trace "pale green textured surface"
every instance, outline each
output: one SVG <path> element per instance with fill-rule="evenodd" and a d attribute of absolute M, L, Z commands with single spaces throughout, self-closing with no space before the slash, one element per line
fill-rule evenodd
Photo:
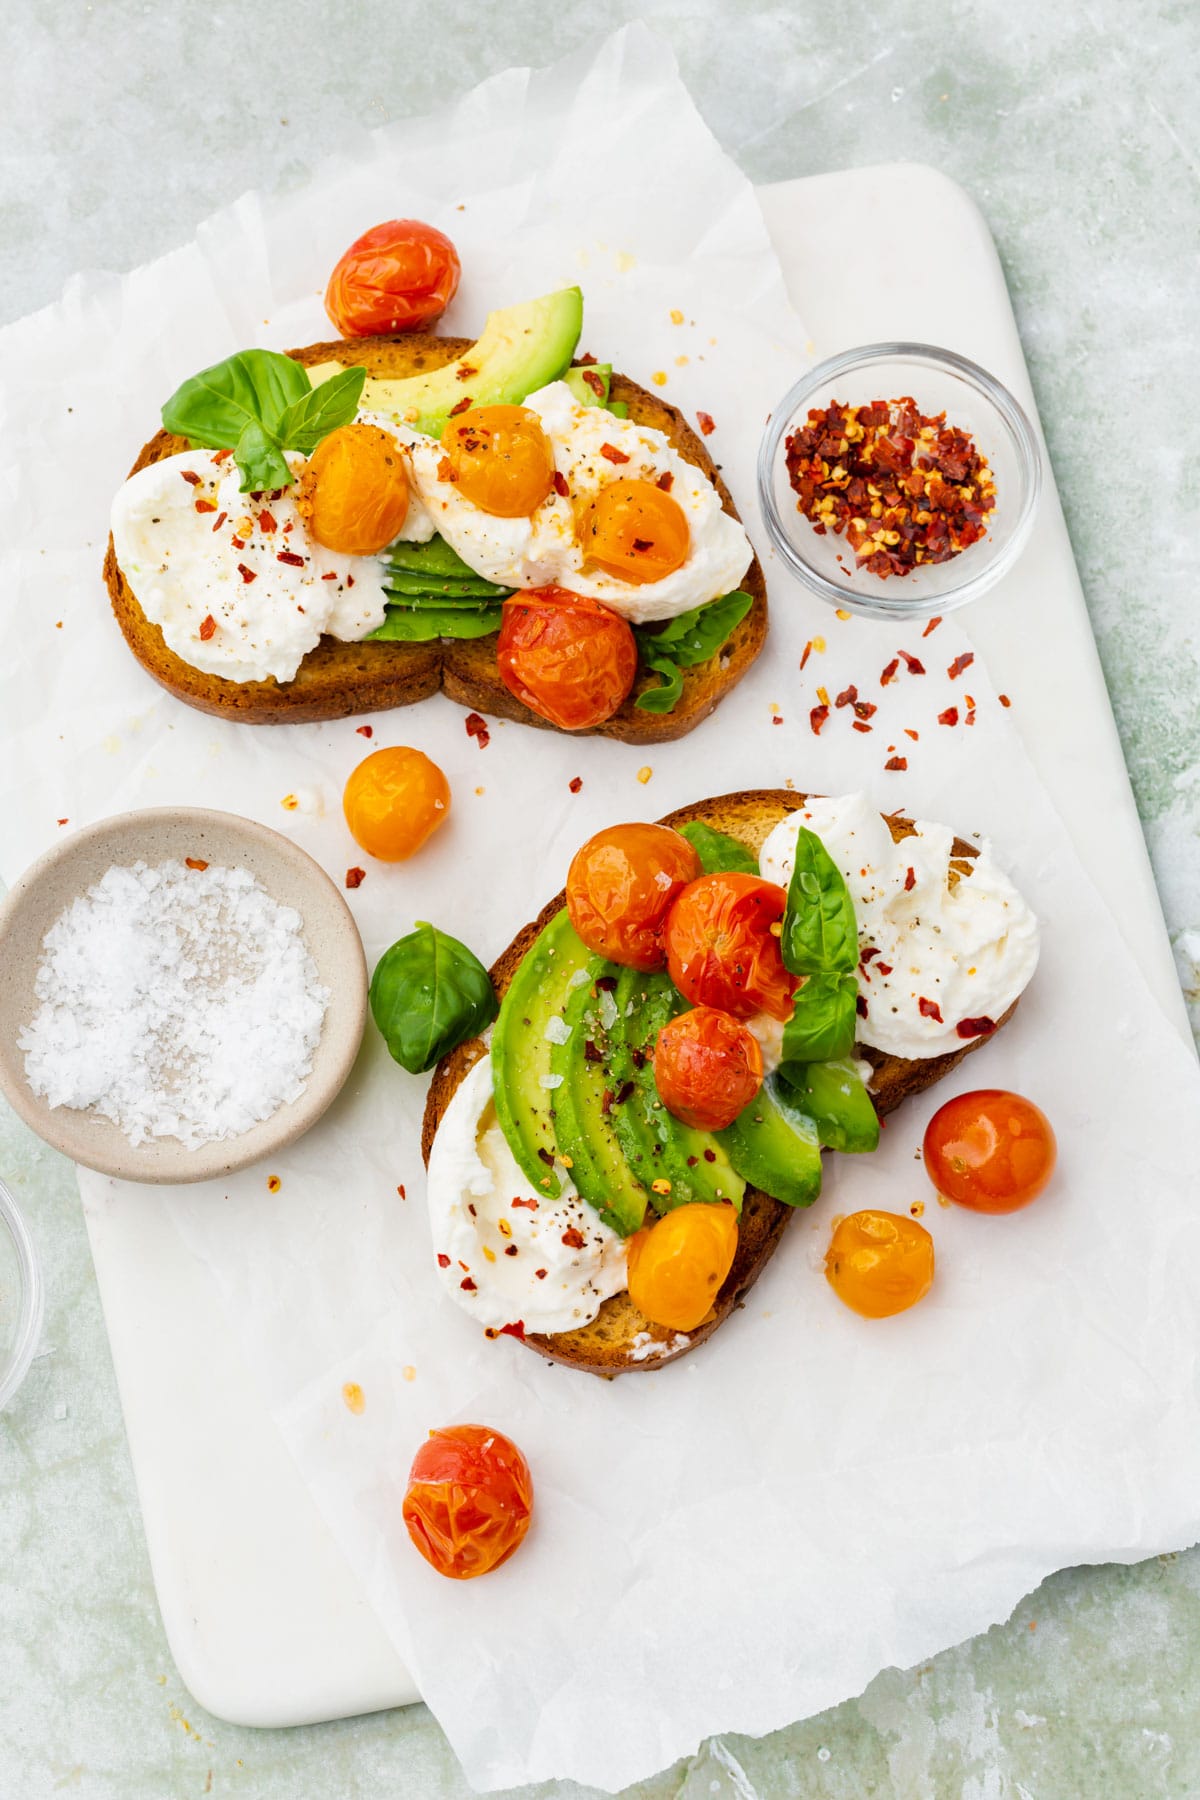
<path fill-rule="evenodd" d="M 1200 647 L 1193 572 L 1200 481 L 1194 347 L 1200 342 L 1197 91 L 1200 39 L 1194 3 L 1005 4 L 734 4 L 681 0 L 643 10 L 673 40 L 686 77 L 715 131 L 757 181 L 908 157 L 954 174 L 980 201 L 1001 249 L 1180 966 L 1200 1024 Z M 623 3 L 407 6 L 346 0 L 337 8 L 271 0 L 250 7 L 114 0 L 6 0 L 0 25 L 7 88 L 0 124 L 0 320 L 51 300 L 75 267 L 129 267 L 188 237 L 197 220 L 247 187 L 293 185 L 354 127 L 433 107 L 509 63 L 550 60 L 638 13 Z M 0 1800 L 39 1800 L 61 1791 L 91 1800 L 186 1800 L 208 1794 L 251 1800 L 424 1800 L 469 1792 L 424 1708 L 279 1734 L 232 1729 L 193 1709 L 170 1663 L 154 1600 L 112 1371 L 71 1168 L 0 1119 L 0 1164 L 34 1228 L 51 1292 L 42 1358 L 0 1427 Z M 631 1791 L 644 1798 L 962 1796 L 967 1800 L 1133 1800 L 1200 1795 L 1200 1552 L 1140 1566 L 1065 1572 L 1047 1582 L 1005 1625 L 915 1671 L 882 1674 L 861 1699 L 756 1743 L 738 1739 Z"/>

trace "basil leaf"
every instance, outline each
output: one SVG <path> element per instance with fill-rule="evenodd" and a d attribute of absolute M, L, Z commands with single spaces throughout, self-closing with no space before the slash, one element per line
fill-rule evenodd
<path fill-rule="evenodd" d="M 780 1073 L 788 1079 L 787 1064 L 830 1061 L 848 1056 L 853 1048 L 856 1034 L 857 978 L 855 974 L 830 972 L 810 975 L 797 994 L 793 1014 L 783 1028 Z"/>
<path fill-rule="evenodd" d="M 292 358 L 276 352 L 254 349 L 240 352 L 184 381 L 162 408 L 162 424 L 168 432 L 188 438 L 192 444 L 212 448 L 235 448 L 248 423 L 260 424 L 269 436 L 277 438 L 277 429 L 288 408 L 312 389 L 306 371 Z"/>
<path fill-rule="evenodd" d="M 249 421 L 238 438 L 235 453 L 235 460 L 242 478 L 239 485 L 239 492 L 256 492 L 287 487 L 294 478 L 278 444 L 257 421 Z"/>
<path fill-rule="evenodd" d="M 639 639 L 644 640 L 647 649 L 664 653 L 685 667 L 706 661 L 716 654 L 753 605 L 752 597 L 740 590 L 675 616 L 657 633 L 638 633 Z"/>
<path fill-rule="evenodd" d="M 658 686 L 646 690 L 635 700 L 635 705 L 642 710 L 658 713 L 666 713 L 672 711 L 683 693 L 683 673 L 679 664 L 668 658 L 644 658 L 652 671 L 660 675 L 661 680 Z"/>
<path fill-rule="evenodd" d="M 803 826 L 798 834 L 780 945 L 784 965 L 791 973 L 807 975 L 855 971 L 858 961 L 858 940 L 854 906 L 844 879 L 818 835 Z"/>
<path fill-rule="evenodd" d="M 499 631 L 502 619 L 501 606 L 487 606 L 477 609 L 442 606 L 435 604 L 410 608 L 388 606 L 383 623 L 367 635 L 367 640 L 426 642 L 442 637 L 465 639 L 479 638 Z"/>
<path fill-rule="evenodd" d="M 278 424 L 277 436 L 282 446 L 308 455 L 312 453 L 323 438 L 336 429 L 354 420 L 366 375 L 365 367 L 350 367 L 307 391 L 288 405 Z"/>
<path fill-rule="evenodd" d="M 730 871 L 759 874 L 758 860 L 750 849 L 736 838 L 716 830 L 699 821 L 691 821 L 677 828 L 697 852 L 705 873 Z"/>
<path fill-rule="evenodd" d="M 413 1074 L 425 1072 L 466 1039 L 477 1035 L 497 1016 L 498 1006 L 487 970 L 464 944 L 426 922 L 418 922 L 416 929 L 390 946 L 376 967 L 369 989 L 370 1010 L 393 1058 Z"/>

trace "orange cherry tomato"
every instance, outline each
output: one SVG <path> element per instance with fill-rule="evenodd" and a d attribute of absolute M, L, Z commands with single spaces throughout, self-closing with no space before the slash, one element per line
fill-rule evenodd
<path fill-rule="evenodd" d="M 297 504 L 309 533 L 324 547 L 343 554 L 368 555 L 377 553 L 395 540 L 403 526 L 409 506 L 409 485 L 404 460 L 395 437 L 380 427 L 365 423 L 353 423 L 334 430 L 317 445 L 297 483 Z"/>
<path fill-rule="evenodd" d="M 844 1303 L 866 1318 L 889 1317 L 913 1306 L 928 1292 L 934 1277 L 934 1243 L 928 1231 L 911 1217 L 866 1209 L 839 1220 L 833 1232 L 825 1264 L 827 1280 Z"/>
<path fill-rule="evenodd" d="M 632 1302 L 650 1322 L 685 1333 L 696 1328 L 708 1314 L 732 1266 L 738 1242 L 738 1222 L 733 1206 L 726 1202 L 716 1203 L 690 1203 L 674 1208 L 651 1226 L 637 1231 L 628 1241 L 628 1289 Z"/>
<path fill-rule="evenodd" d="M 354 839 L 367 853 L 382 861 L 401 862 L 415 853 L 446 818 L 450 805 L 450 788 L 443 771 L 422 752 L 405 746 L 376 750 L 355 768 L 346 784 L 343 797 L 344 814 Z"/>
<path fill-rule="evenodd" d="M 667 914 L 679 892 L 702 872 L 699 855 L 683 836 L 666 827 L 641 822 L 606 828 L 584 843 L 571 862 L 566 887 L 567 910 L 573 927 L 590 951 L 621 964 L 646 971 L 661 968 L 667 959 L 662 939 Z"/>
<path fill-rule="evenodd" d="M 345 338 L 423 330 L 441 317 L 458 287 L 461 269 L 458 255 L 451 240 L 435 228 L 417 220 L 394 220 L 375 226 L 358 238 L 336 264 L 326 289 L 325 305 L 329 318 Z"/>
<path fill-rule="evenodd" d="M 797 981 L 783 966 L 778 937 L 770 929 L 782 920 L 786 904 L 785 888 L 746 873 L 726 872 L 703 875 L 683 890 L 668 916 L 665 937 L 668 970 L 678 990 L 695 1005 L 714 1007 L 744 1018 L 762 1009 L 782 1021 L 791 1014 Z"/>
<path fill-rule="evenodd" d="M 632 687 L 637 670 L 637 646 L 628 622 L 595 600 L 555 587 L 526 591 L 504 602 L 496 655 L 500 674 L 507 688 L 530 709 L 566 731 L 596 726 L 613 715 Z"/>
<path fill-rule="evenodd" d="M 751 1031 L 728 1013 L 705 1005 L 677 1015 L 660 1030 L 654 1050 L 654 1076 L 659 1098 L 670 1113 L 685 1124 L 703 1131 L 717 1131 L 729 1126 L 758 1093 L 764 1075 L 761 1047 Z"/>
<path fill-rule="evenodd" d="M 1056 1163 L 1056 1138 L 1048 1120 L 1035 1104 L 1012 1092 L 988 1089 L 961 1094 L 946 1102 L 932 1117 L 924 1135 L 923 1154 L 926 1170 L 940 1195 L 974 1211 L 999 1214 L 1015 1211 L 1027 1205 L 1045 1189 Z"/>
<path fill-rule="evenodd" d="M 686 563 L 691 539 L 686 515 L 678 500 L 649 480 L 621 477 L 607 484 L 584 510 L 578 526 L 579 542 L 587 559 L 618 579 L 634 584 L 659 581 Z"/>
<path fill-rule="evenodd" d="M 533 1503 L 533 1483 L 526 1459 L 508 1437 L 488 1427 L 469 1424 L 433 1430 L 413 1460 L 401 1513 L 414 1545 L 437 1572 L 460 1581 L 488 1573 L 508 1560 L 521 1545 L 530 1525 Z"/>
<path fill-rule="evenodd" d="M 495 405 L 469 409 L 447 420 L 440 443 L 446 454 L 438 470 L 442 479 L 452 480 L 466 499 L 488 514 L 505 518 L 528 517 L 545 499 L 554 485 L 554 461 L 551 443 L 536 413 L 520 405 Z"/>

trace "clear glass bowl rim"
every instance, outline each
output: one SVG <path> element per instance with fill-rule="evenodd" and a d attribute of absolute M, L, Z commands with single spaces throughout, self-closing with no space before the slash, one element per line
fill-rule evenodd
<path fill-rule="evenodd" d="M 29 1229 L 8 1187 L 0 1179 L 0 1229 L 6 1229 L 12 1241 L 18 1266 L 20 1285 L 20 1311 L 14 1340 L 6 1364 L 0 1367 L 0 1411 L 4 1408 L 23 1382 L 35 1355 L 42 1325 L 44 1293 L 39 1263 Z"/>

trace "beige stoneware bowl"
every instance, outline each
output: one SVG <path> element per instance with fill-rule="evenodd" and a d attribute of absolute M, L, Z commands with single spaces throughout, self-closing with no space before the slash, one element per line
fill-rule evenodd
<path fill-rule="evenodd" d="M 321 1117 L 346 1082 L 361 1042 L 367 1007 L 367 970 L 357 926 L 338 888 L 312 858 L 276 831 L 235 815 L 206 809 L 151 809 L 110 818 L 78 831 L 34 863 L 15 883 L 0 912 L 0 1090 L 20 1117 L 47 1144 L 86 1166 L 122 1179 L 162 1185 L 213 1179 L 247 1166 L 295 1141 Z M 241 1135 L 189 1149 L 175 1138 L 152 1139 L 135 1148 L 116 1125 L 88 1110 L 50 1107 L 29 1088 L 17 1036 L 38 1010 L 34 984 L 44 936 L 65 908 L 114 866 L 190 858 L 249 870 L 278 903 L 296 908 L 303 921 L 303 935 L 322 982 L 331 995 L 313 1065 L 302 1095 Z"/>

